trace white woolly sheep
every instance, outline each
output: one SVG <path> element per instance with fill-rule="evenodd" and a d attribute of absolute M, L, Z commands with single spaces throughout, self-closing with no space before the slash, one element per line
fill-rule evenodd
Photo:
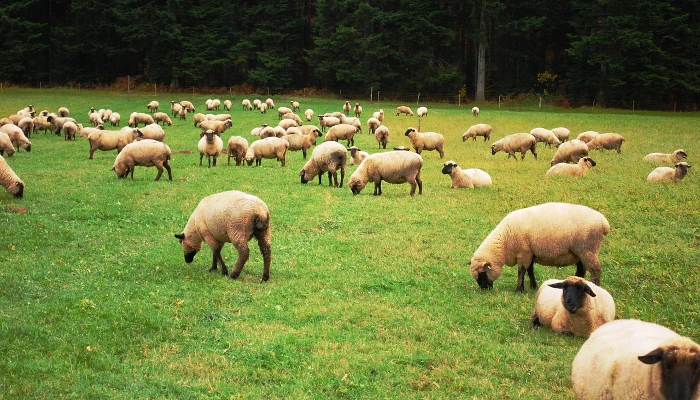
<path fill-rule="evenodd" d="M 21 118 L 17 125 L 23 132 L 27 138 L 29 138 L 34 130 L 34 126 L 33 117 L 28 116 L 26 117 Z"/>
<path fill-rule="evenodd" d="M 292 119 L 283 119 L 278 122 L 278 126 L 279 126 L 286 130 L 290 128 L 290 127 L 294 127 L 298 126 L 298 123 Z"/>
<path fill-rule="evenodd" d="M 83 137 L 87 138 L 91 132 L 98 132 L 104 130 L 104 126 L 103 125 L 99 125 L 95 128 L 91 127 L 85 127 L 84 128 L 82 124 L 77 124 L 78 130 L 78 134 L 82 137 Z M 136 130 L 128 127 L 124 127 L 123 126 L 122 131 L 130 132 L 134 130 Z"/>
<path fill-rule="evenodd" d="M 211 249 L 213 256 L 211 271 L 215 271 L 218 263 L 224 276 L 228 275 L 228 270 L 221 255 L 221 250 L 224 244 L 230 242 L 237 251 L 237 258 L 230 276 L 233 280 L 238 278 L 249 257 L 248 241 L 255 236 L 263 258 L 263 270 L 262 281 L 269 281 L 271 258 L 271 240 L 270 213 L 266 204 L 258 197 L 239 191 L 227 191 L 208 196 L 201 200 L 190 217 L 182 233 L 175 235 L 183 248 L 185 261 L 190 264 L 201 249 L 202 241 L 206 242 Z"/>
<path fill-rule="evenodd" d="M 178 116 L 180 120 L 186 120 L 186 114 L 188 113 L 188 109 L 185 107 L 180 107 L 178 110 Z"/>
<path fill-rule="evenodd" d="M 478 116 L 480 112 L 480 108 L 476 106 L 474 106 L 471 111 L 474 117 L 478 117 Z"/>
<path fill-rule="evenodd" d="M 193 125 L 196 127 L 204 121 L 208 120 L 207 119 L 206 115 L 205 115 L 201 113 L 195 113 L 192 118 L 193 122 Z"/>
<path fill-rule="evenodd" d="M 169 116 L 165 113 L 161 112 L 157 112 L 153 114 L 154 123 L 155 122 L 159 124 L 162 123 L 163 125 L 167 124 L 168 126 L 172 126 L 172 121 Z"/>
<path fill-rule="evenodd" d="M 256 136 L 260 136 L 260 133 L 264 126 L 262 127 L 257 127 L 252 129 L 250 133 L 251 135 Z M 267 126 L 266 124 L 265 126 Z"/>
<path fill-rule="evenodd" d="M 551 130 L 559 140 L 562 143 L 568 141 L 570 136 L 570 130 L 564 127 L 555 127 L 557 128 L 552 128 Z"/>
<path fill-rule="evenodd" d="M 354 165 L 358 165 L 370 154 L 366 152 L 355 146 L 353 146 L 348 149 L 352 160 L 351 164 Z"/>
<path fill-rule="evenodd" d="M 415 128 L 409 127 L 405 133 L 405 134 L 409 139 L 416 153 L 420 154 L 424 150 L 437 150 L 441 158 L 445 157 L 443 149 L 444 143 L 444 136 L 441 134 L 433 132 L 418 132 Z"/>
<path fill-rule="evenodd" d="M 156 100 L 149 102 L 147 105 L 147 109 L 152 113 L 157 112 L 159 108 L 159 104 Z"/>
<path fill-rule="evenodd" d="M 24 135 L 23 131 L 17 126 L 13 124 L 8 124 L 0 127 L 0 131 L 1 131 L 7 134 L 14 148 L 18 149 L 22 148 L 29 152 L 31 151 L 31 143 L 28 138 Z"/>
<path fill-rule="evenodd" d="M 345 116 L 347 116 L 342 112 L 332 112 L 330 113 L 325 113 L 324 116 L 329 116 L 337 118 L 341 120 L 342 122 L 342 117 Z"/>
<path fill-rule="evenodd" d="M 293 110 L 287 107 L 280 107 L 277 109 L 278 115 L 278 119 L 281 120 L 282 120 L 284 115 L 289 113 L 293 113 Z"/>
<path fill-rule="evenodd" d="M 0 126 L 11 124 L 14 125 L 14 122 L 8 118 L 4 117 L 2 118 L 0 118 Z"/>
<path fill-rule="evenodd" d="M 192 102 L 183 100 L 184 101 L 180 101 L 180 105 L 184 108 L 185 108 L 187 112 L 191 112 L 193 113 L 195 112 L 195 108 Z"/>
<path fill-rule="evenodd" d="M 501 151 L 508 153 L 508 160 L 511 156 L 516 160 L 515 152 L 518 151 L 521 153 L 521 160 L 523 160 L 529 149 L 537 161 L 537 154 L 536 145 L 537 141 L 535 137 L 528 133 L 517 133 L 515 134 L 509 135 L 493 143 L 491 147 L 492 156 Z"/>
<path fill-rule="evenodd" d="M 287 128 L 284 135 L 282 136 L 293 135 L 303 135 L 302 131 L 298 128 L 300 127 L 292 126 L 288 128 Z"/>
<path fill-rule="evenodd" d="M 451 160 L 444 163 L 442 173 L 451 176 L 451 188 L 476 188 L 490 186 L 492 185 L 492 180 L 489 174 L 480 169 L 474 168 L 462 170 L 456 162 Z"/>
<path fill-rule="evenodd" d="M 375 131 L 375 137 L 378 143 L 380 148 L 385 149 L 388 143 L 389 135 L 389 128 L 383 125 L 378 127 Z"/>
<path fill-rule="evenodd" d="M 0 130 L 0 156 L 10 157 L 15 153 L 15 149 L 10 139 L 8 134 Z"/>
<path fill-rule="evenodd" d="M 361 105 L 358 103 L 356 103 L 354 107 L 354 113 L 356 118 L 360 118 L 361 117 L 362 109 Z"/>
<path fill-rule="evenodd" d="M 206 110 L 213 110 L 214 108 L 213 104 L 213 100 L 211 99 L 207 99 L 205 102 L 205 106 Z"/>
<path fill-rule="evenodd" d="M 89 159 L 93 159 L 94 152 L 97 150 L 105 151 L 116 150 L 119 152 L 128 144 L 136 140 L 140 133 L 138 129 L 130 129 L 125 127 L 123 130 L 118 131 L 96 130 L 89 133 L 87 137 L 90 145 L 90 150 Z"/>
<path fill-rule="evenodd" d="M 102 117 L 103 121 L 109 121 L 110 118 L 113 113 L 114 112 L 110 109 L 106 109 L 102 114 Z"/>
<path fill-rule="evenodd" d="M 173 117 L 180 116 L 183 110 L 186 114 L 186 108 L 185 108 L 178 103 L 172 102 L 171 107 L 172 115 Z M 181 117 L 180 117 L 181 119 L 183 118 Z"/>
<path fill-rule="evenodd" d="M 546 173 L 546 176 L 563 176 L 561 175 L 580 177 L 587 173 L 590 168 L 596 166 L 596 162 L 592 159 L 587 156 L 579 159 L 578 164 L 559 163 L 552 166 L 550 168 Z"/>
<path fill-rule="evenodd" d="M 223 142 L 219 135 L 214 130 L 209 129 L 201 133 L 201 137 L 198 143 L 198 149 L 200 153 L 200 166 L 202 166 L 203 157 L 206 156 L 208 161 L 208 167 L 216 166 L 217 159 L 223 148 Z"/>
<path fill-rule="evenodd" d="M 621 135 L 616 133 L 604 133 L 597 136 L 590 140 L 587 144 L 589 150 L 616 150 L 619 155 L 621 152 L 621 146 L 626 139 Z"/>
<path fill-rule="evenodd" d="M 399 184 L 408 182 L 411 186 L 410 195 L 414 196 L 417 185 L 419 194 L 422 194 L 422 182 L 420 174 L 423 163 L 423 159 L 419 154 L 410 152 L 394 151 L 396 152 L 377 153 L 367 156 L 350 177 L 348 185 L 354 195 L 359 194 L 364 188 L 368 182 L 374 182 L 374 196 L 382 195 L 382 190 L 381 185 L 382 181 L 394 184 Z"/>
<path fill-rule="evenodd" d="M 303 121 L 302 120 L 297 114 L 293 113 L 286 113 L 282 116 L 282 120 L 292 120 L 296 122 L 298 126 L 302 126 L 303 125 Z"/>
<path fill-rule="evenodd" d="M 259 109 L 260 113 L 266 114 L 267 108 L 268 108 L 267 103 L 262 103 L 259 105 Z"/>
<path fill-rule="evenodd" d="M 428 115 L 428 111 L 427 107 L 420 107 L 417 109 L 417 113 L 418 117 L 424 117 Z"/>
<path fill-rule="evenodd" d="M 19 177 L 12 169 L 6 161 L 5 158 L 0 155 L 0 184 L 5 188 L 8 193 L 12 195 L 16 198 L 21 199 L 23 196 L 25 185 L 23 181 Z"/>
<path fill-rule="evenodd" d="M 349 115 L 351 108 L 350 102 L 348 101 L 347 101 L 343 104 L 342 108 L 343 112 L 346 116 Z"/>
<path fill-rule="evenodd" d="M 340 119 L 335 117 L 320 115 L 318 116 L 319 122 L 320 127 L 321 125 L 321 131 L 324 132 L 325 128 L 329 128 L 336 125 L 340 124 Z"/>
<path fill-rule="evenodd" d="M 559 163 L 577 163 L 580 159 L 589 155 L 588 147 L 586 143 L 577 139 L 576 139 L 562 143 L 559 147 L 550 163 L 551 167 Z"/>
<path fill-rule="evenodd" d="M 396 116 L 399 116 L 400 114 L 404 114 L 408 116 L 412 116 L 414 115 L 410 107 L 406 106 L 398 106 L 396 112 Z"/>
<path fill-rule="evenodd" d="M 267 125 L 268 124 L 263 124 L 260 131 L 259 132 L 258 136 L 262 137 L 260 138 L 276 137 L 276 134 L 274 128 Z"/>
<path fill-rule="evenodd" d="M 302 134 L 307 135 L 313 133 L 318 137 L 322 136 L 322 134 L 320 130 L 317 126 L 311 125 L 304 125 L 300 127 L 299 128 L 302 133 Z"/>
<path fill-rule="evenodd" d="M 524 276 L 527 271 L 532 289 L 538 288 L 533 269 L 535 261 L 541 265 L 559 267 L 576 264 L 576 276 L 583 277 L 588 270 L 593 283 L 600 285 L 601 268 L 598 254 L 603 238 L 610 230 L 610 226 L 603 214 L 586 206 L 566 203 L 546 203 L 511 212 L 501 220 L 476 250 L 470 262 L 471 274 L 482 289 L 492 288 L 494 282 L 501 275 L 503 265 L 518 265 L 518 280 L 516 290 L 521 293 L 524 289 Z"/>
<path fill-rule="evenodd" d="M 33 129 L 33 133 L 35 133 L 41 130 L 46 134 L 48 130 L 52 130 L 52 126 L 50 122 L 49 123 L 45 117 L 38 116 L 33 119 L 33 123 L 34 127 Z"/>
<path fill-rule="evenodd" d="M 676 164 L 674 168 L 666 167 L 658 167 L 653 170 L 647 177 L 647 181 L 652 183 L 669 182 L 679 182 L 687 175 L 688 169 L 692 167 L 686 162 L 680 162 Z"/>
<path fill-rule="evenodd" d="M 303 159 L 306 159 L 308 149 L 315 144 L 316 139 L 316 135 L 304 135 L 299 132 L 299 134 L 288 134 L 281 137 L 290 144 L 288 150 L 292 151 L 296 151 L 301 150 L 303 155 Z"/>
<path fill-rule="evenodd" d="M 371 134 L 375 134 L 376 129 L 381 125 L 381 122 L 377 119 L 372 117 L 367 120 L 368 129 L 368 133 Z"/>
<path fill-rule="evenodd" d="M 227 164 L 230 165 L 230 159 L 233 157 L 235 160 L 237 166 L 242 166 L 245 155 L 248 149 L 249 145 L 248 141 L 244 138 L 240 136 L 233 136 L 228 140 L 227 147 Z"/>
<path fill-rule="evenodd" d="M 300 105 L 298 101 L 291 101 L 290 103 L 292 107 L 292 111 L 299 111 L 300 109 Z"/>
<path fill-rule="evenodd" d="M 253 110 L 253 107 L 249 99 L 243 99 L 241 103 L 243 112 L 244 111 L 249 111 Z M 260 101 L 258 100 L 257 100 L 258 102 Z M 257 110 L 257 105 L 256 108 Z"/>
<path fill-rule="evenodd" d="M 261 161 L 263 158 L 270 159 L 277 159 L 283 168 L 286 164 L 286 153 L 289 147 L 289 143 L 283 139 L 275 137 L 270 137 L 261 139 L 254 142 L 250 145 L 246 153 L 245 158 L 249 166 L 252 166 L 254 160 L 256 166 L 261 166 Z"/>
<path fill-rule="evenodd" d="M 119 113 L 115 112 L 114 112 L 110 115 L 109 120 L 112 126 L 117 126 L 120 124 L 120 120 L 121 118 Z"/>
<path fill-rule="evenodd" d="M 286 130 L 282 127 L 280 126 L 276 126 L 272 128 L 274 133 L 274 136 L 280 138 L 286 135 Z"/>
<path fill-rule="evenodd" d="M 545 143 L 547 147 L 551 147 L 553 145 L 557 148 L 561 143 L 560 141 L 552 131 L 544 128 L 533 128 L 529 133 L 534 136 L 537 140 L 537 142 L 541 142 Z"/>
<path fill-rule="evenodd" d="M 338 141 L 341 139 L 345 139 L 348 141 L 347 146 L 354 146 L 354 137 L 357 132 L 357 128 L 355 126 L 347 124 L 339 124 L 329 128 L 329 129 L 325 136 L 324 141 Z"/>
<path fill-rule="evenodd" d="M 208 130 L 213 130 L 215 134 L 220 136 L 233 125 L 231 120 L 221 121 L 212 120 L 208 120 L 200 123 L 201 133 L 205 132 Z"/>
<path fill-rule="evenodd" d="M 207 114 L 206 116 L 207 120 L 211 120 L 222 121 L 232 120 L 232 116 L 229 114 L 223 113 L 221 114 Z"/>
<path fill-rule="evenodd" d="M 212 106 L 214 110 L 219 110 L 221 105 L 221 103 L 220 99 L 213 99 L 212 102 Z"/>
<path fill-rule="evenodd" d="M 69 113 L 69 109 L 65 107 L 60 107 L 57 112 L 58 116 L 61 117 L 68 117 Z"/>
<path fill-rule="evenodd" d="M 384 110 L 382 109 L 379 110 L 373 113 L 373 118 L 375 118 L 382 122 L 384 118 Z"/>
<path fill-rule="evenodd" d="M 95 107 L 91 107 L 87 115 L 88 117 L 89 119 L 90 117 L 90 115 L 97 112 L 97 109 Z"/>
<path fill-rule="evenodd" d="M 224 109 L 228 111 L 231 110 L 232 106 L 232 102 L 229 100 L 225 100 L 223 103 Z"/>
<path fill-rule="evenodd" d="M 306 109 L 308 110 L 305 110 L 304 114 L 307 121 L 311 121 L 313 117 L 314 113 L 315 112 L 311 109 Z"/>
<path fill-rule="evenodd" d="M 56 117 L 50 114 L 47 118 L 47 122 L 51 123 L 53 132 L 57 135 L 60 135 L 62 128 L 66 121 L 71 121 L 75 123 L 77 121 L 76 120 L 70 117 Z"/>
<path fill-rule="evenodd" d="M 586 131 L 579 134 L 576 139 L 580 140 L 586 143 L 587 143 L 599 135 L 599 133 L 595 131 Z"/>
<path fill-rule="evenodd" d="M 635 320 L 615 320 L 607 323 L 595 330 L 581 347 L 573 361 L 571 377 L 573 390 L 579 400 L 618 399 L 675 399 L 696 400 L 700 398 L 700 346 L 688 337 L 683 337 L 668 328 L 652 323 Z"/>
<path fill-rule="evenodd" d="M 138 127 L 138 125 L 142 123 L 145 125 L 153 124 L 155 122 L 152 116 L 148 114 L 135 112 L 130 115 L 128 126 L 131 127 Z"/>
<path fill-rule="evenodd" d="M 273 100 L 271 98 L 267 98 L 269 99 L 266 99 L 265 103 L 269 109 L 275 109 L 275 106 Z"/>
<path fill-rule="evenodd" d="M 261 104 L 262 104 L 261 100 L 257 99 L 254 99 L 253 102 L 253 106 L 255 109 L 259 109 L 260 105 Z"/>
<path fill-rule="evenodd" d="M 169 179 L 172 181 L 172 174 L 169 162 L 171 158 L 171 150 L 167 144 L 154 140 L 147 139 L 127 144 L 117 156 L 112 169 L 116 174 L 118 178 L 124 178 L 130 174 L 133 181 L 135 166 L 156 167 L 158 171 L 155 181 L 159 181 L 162 175 L 164 167 L 167 170 Z"/>
<path fill-rule="evenodd" d="M 682 149 L 676 149 L 673 153 L 669 154 L 663 153 L 652 153 L 648 154 L 644 157 L 644 161 L 651 162 L 659 164 L 674 164 L 682 160 L 687 158 L 687 153 Z"/>
<path fill-rule="evenodd" d="M 105 123 L 104 122 L 98 112 L 94 112 L 89 115 L 89 120 L 92 126 L 102 125 Z"/>
<path fill-rule="evenodd" d="M 321 144 L 313 150 L 311 156 L 299 173 L 302 184 L 306 184 L 317 176 L 320 186 L 322 182 L 323 173 L 328 172 L 329 186 L 340 187 L 342 188 L 347 164 L 347 149 L 342 145 L 333 141 L 329 141 Z M 338 183 L 337 174 L 339 170 L 341 174 L 340 184 Z"/>
<path fill-rule="evenodd" d="M 75 140 L 76 138 L 76 134 L 78 131 L 78 125 L 71 121 L 67 121 L 63 126 L 64 138 L 64 140 Z"/>
<path fill-rule="evenodd" d="M 532 327 L 538 327 L 543 326 L 559 333 L 569 334 L 579 337 L 587 337 L 600 326 L 615 319 L 615 304 L 611 295 L 604 289 L 580 277 L 570 276 L 564 280 L 556 279 L 546 280 L 537 292 L 532 320 Z"/>
<path fill-rule="evenodd" d="M 148 139 L 155 140 L 160 142 L 164 142 L 165 132 L 162 127 L 158 124 L 154 123 L 138 129 L 139 133 L 137 140 L 144 139 Z"/>
<path fill-rule="evenodd" d="M 490 125 L 486 124 L 478 124 L 471 126 L 464 132 L 462 136 L 462 140 L 465 141 L 471 137 L 475 142 L 478 136 L 482 136 L 484 139 L 484 141 L 490 140 L 491 132 L 492 134 L 493 129 Z"/>
<path fill-rule="evenodd" d="M 363 131 L 362 130 L 362 123 L 360 119 L 356 117 L 350 117 L 343 115 L 342 115 L 340 119 L 341 120 L 341 124 L 347 124 L 352 125 L 356 128 L 358 133 Z"/>

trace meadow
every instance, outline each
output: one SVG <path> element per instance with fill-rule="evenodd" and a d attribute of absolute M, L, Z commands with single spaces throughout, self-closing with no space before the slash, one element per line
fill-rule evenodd
<path fill-rule="evenodd" d="M 0 190 L 0 398 L 465 398 L 573 399 L 570 381 L 571 362 L 584 340 L 530 327 L 535 291 L 515 292 L 517 268 L 507 266 L 492 290 L 481 291 L 467 268 L 471 255 L 494 226 L 510 211 L 550 201 L 583 204 L 604 213 L 612 227 L 601 248 L 602 285 L 615 297 L 618 318 L 634 318 L 659 323 L 699 342 L 700 180 L 694 163 L 700 153 L 699 113 L 624 112 L 597 109 L 505 108 L 483 103 L 477 119 L 470 114 L 471 105 L 425 104 L 430 112 L 420 123 L 421 130 L 441 132 L 446 138 L 445 159 L 433 151 L 423 153 L 423 195 L 408 196 L 410 186 L 383 184 L 383 196 L 373 196 L 371 184 L 359 195 L 314 181 L 302 186 L 298 174 L 304 163 L 301 152 L 289 152 L 285 168 L 273 160 L 263 160 L 261 167 L 227 165 L 225 153 L 214 168 L 199 165 L 198 130 L 189 118 L 164 129 L 172 152 L 173 181 L 154 182 L 156 168 L 136 167 L 135 179 L 118 179 L 111 169 L 117 152 L 99 152 L 89 161 L 87 138 L 68 141 L 49 133 L 31 135 L 32 150 L 18 152 L 7 161 L 27 185 L 21 201 Z M 262 258 L 254 241 L 250 241 L 251 257 L 237 281 L 209 271 L 212 254 L 206 245 L 189 265 L 174 234 L 181 232 L 200 198 L 233 188 L 256 195 L 268 203 L 273 221 L 271 280 L 261 284 Z M 597 166 L 582 178 L 544 178 L 555 150 L 538 144 L 538 160 L 528 153 L 524 161 L 507 160 L 504 152 L 491 156 L 490 143 L 508 134 L 540 127 L 568 126 L 573 136 L 585 130 L 621 133 L 626 139 L 621 152 L 591 151 Z M 31 103 L 38 110 L 68 106 L 73 117 L 87 126 L 89 107 L 109 108 L 122 114 L 122 127 L 132 111 L 147 112 L 146 103 L 156 99 L 167 113 L 171 100 L 191 100 L 202 113 L 206 96 L 5 88 L 0 97 L 0 116 L 7 116 Z M 641 160 L 649 152 L 670 152 L 683 147 L 693 168 L 680 184 L 650 185 L 645 177 L 655 167 Z M 362 121 L 383 107 L 390 132 L 389 147 L 410 146 L 405 128 L 418 125 L 418 117 L 394 116 L 397 103 L 349 100 L 363 104 Z M 474 190 L 450 188 L 450 178 L 440 172 L 446 160 L 454 160 L 463 168 L 480 168 L 492 175 L 494 186 Z M 252 142 L 251 129 L 263 123 L 277 124 L 276 109 L 265 113 L 240 111 L 241 96 L 219 96 L 233 101 L 233 127 L 222 136 L 240 135 Z M 345 99 L 300 98 L 301 110 L 339 111 Z M 491 142 L 460 140 L 463 132 L 478 121 L 494 126 Z M 534 266 L 538 282 L 573 275 L 575 269 Z M 381 151 L 365 127 L 354 143 L 370 153 Z M 235 262 L 236 252 L 228 243 L 222 253 L 228 266 Z M 277 106 L 289 104 L 290 98 L 273 98 Z M 349 165 L 345 183 L 356 168 Z"/>

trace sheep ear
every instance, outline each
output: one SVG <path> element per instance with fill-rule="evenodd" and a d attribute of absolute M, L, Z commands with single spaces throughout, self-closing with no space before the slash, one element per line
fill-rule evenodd
<path fill-rule="evenodd" d="M 185 237 L 184 233 L 180 233 L 178 234 L 174 234 L 174 237 L 180 240 L 184 240 L 185 238 Z"/>
<path fill-rule="evenodd" d="M 562 281 L 563 282 L 559 282 L 547 285 L 549 286 L 556 289 L 563 289 L 564 286 L 564 282 Z"/>
<path fill-rule="evenodd" d="M 587 285 L 585 285 L 585 290 L 584 288 L 585 293 L 586 293 L 591 297 L 596 297 L 596 295 L 591 288 Z"/>
<path fill-rule="evenodd" d="M 654 364 L 662 360 L 664 352 L 664 350 L 660 348 L 658 348 L 654 350 L 643 356 L 638 356 L 638 359 L 642 362 L 649 365 Z"/>
<path fill-rule="evenodd" d="M 485 263 L 483 267 L 484 269 L 485 270 L 491 270 L 492 268 L 491 269 L 491 265 L 490 263 L 486 263 L 486 265 Z"/>

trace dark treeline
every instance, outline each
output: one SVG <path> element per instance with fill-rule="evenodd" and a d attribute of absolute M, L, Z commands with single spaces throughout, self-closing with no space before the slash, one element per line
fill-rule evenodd
<path fill-rule="evenodd" d="M 4 0 L 0 6 L 0 80 L 14 82 L 73 82 L 111 84 L 119 77 L 140 76 L 141 81 L 178 86 L 229 86 L 247 84 L 256 87 L 288 88 L 317 87 L 331 90 L 376 88 L 382 90 L 455 94 L 465 87 L 467 96 L 486 97 L 515 93 L 562 94 L 574 98 L 627 99 L 698 103 L 700 99 L 700 3 L 696 0 L 520 0 L 516 2 L 489 0 L 246 0 Z"/>

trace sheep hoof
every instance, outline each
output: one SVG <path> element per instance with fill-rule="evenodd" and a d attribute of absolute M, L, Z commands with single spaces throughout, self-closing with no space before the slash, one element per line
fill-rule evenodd
<path fill-rule="evenodd" d="M 209 271 L 209 272 L 213 272 L 217 270 L 217 268 L 218 267 L 214 266 L 210 268 Z"/>
<path fill-rule="evenodd" d="M 267 282 L 269 279 L 269 274 L 263 274 L 262 281 L 263 282 Z"/>
<path fill-rule="evenodd" d="M 239 277 L 240 273 L 241 272 L 235 272 L 235 271 L 231 273 L 230 278 L 233 279 L 237 279 Z"/>

